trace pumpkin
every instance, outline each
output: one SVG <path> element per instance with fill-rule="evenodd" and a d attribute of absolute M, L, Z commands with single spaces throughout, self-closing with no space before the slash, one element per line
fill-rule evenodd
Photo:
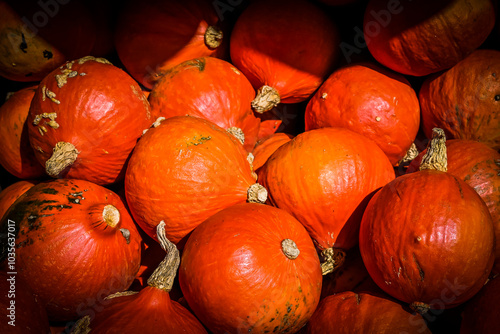
<path fill-rule="evenodd" d="M 5 188 L 1 190 L 0 195 L 0 219 L 4 215 L 12 204 L 23 194 L 37 183 L 37 181 L 24 180 L 20 180 L 11 184 Z"/>
<path fill-rule="evenodd" d="M 68 321 L 92 312 L 100 307 L 100 300 L 109 294 L 127 289 L 132 282 L 140 264 L 140 237 L 132 219 L 118 195 L 103 187 L 84 180 L 68 179 L 59 179 L 39 183 L 26 191 L 10 208 L 1 221 L 0 228 L 3 234 L 1 260 L 5 260 L 8 267 L 15 266 L 18 278 L 23 279 L 44 306 L 51 321 Z M 15 246 L 15 262 L 10 260 Z"/>
<path fill-rule="evenodd" d="M 193 312 L 212 333 L 255 332 L 295 333 L 309 320 L 317 306 L 320 297 L 322 276 L 319 259 L 312 240 L 302 225 L 284 210 L 263 204 L 253 203 L 244 203 L 234 205 L 220 211 L 207 219 L 196 228 L 188 239 L 182 254 L 179 270 L 179 283 L 185 298 Z"/>
<path fill-rule="evenodd" d="M 31 0 L 18 0 L 16 1 L 0 1 L 0 47 L 2 51 L 0 55 L 0 76 L 14 81 L 27 82 L 37 82 L 41 80 L 48 74 L 66 61 L 88 55 L 92 49 L 96 40 L 96 27 L 91 13 L 82 1 L 75 0 L 62 2 L 52 1 L 39 2 L 36 7 Z"/>
<path fill-rule="evenodd" d="M 252 165 L 255 170 L 258 170 L 276 150 L 284 144 L 291 140 L 293 137 L 292 135 L 280 132 L 272 135 L 266 139 L 262 142 L 257 144 L 253 150 L 252 153 L 254 157 Z"/>
<path fill-rule="evenodd" d="M 419 314 L 412 314 L 412 311 L 404 307 L 400 303 L 382 295 L 366 293 L 356 293 L 349 291 L 333 294 L 321 300 L 316 311 L 308 323 L 306 333 L 310 334 L 321 333 L 344 333 L 348 334 L 381 333 L 431 333 L 425 322 L 423 317 Z"/>
<path fill-rule="evenodd" d="M 190 0 L 182 1 L 172 0 L 166 1 L 150 0 L 148 1 L 128 1 L 119 13 L 115 34 L 115 45 L 116 51 L 121 61 L 129 73 L 141 84 L 150 89 L 160 74 L 185 61 L 196 58 L 210 56 L 221 58 L 225 56 L 224 47 L 224 34 L 217 11 L 210 0 Z"/>
<path fill-rule="evenodd" d="M 452 139 L 446 141 L 447 159 L 447 171 L 451 174 L 464 181 L 470 186 L 476 190 L 488 207 L 490 213 L 494 224 L 496 240 L 500 240 L 500 153 L 488 146 L 484 143 L 480 142 L 462 139 Z M 416 172 L 427 150 L 423 150 L 408 166 L 407 173 Z M 496 273 L 500 274 L 500 243 L 497 242 L 495 248 L 495 255 L 496 259 L 494 269 Z"/>
<path fill-rule="evenodd" d="M 359 226 L 363 212 L 373 192 L 395 178 L 394 170 L 385 153 L 371 140 L 346 128 L 327 127 L 303 132 L 277 149 L 257 172 L 259 181 L 268 191 L 268 203 L 289 212 L 305 226 L 323 256 L 323 270 L 326 275 L 341 266 L 346 251 L 357 245 Z"/>
<path fill-rule="evenodd" d="M 419 99 L 421 104 L 422 118 L 422 128 L 427 137 L 431 139 L 433 126 L 443 128 L 448 139 L 466 139 L 484 142 L 495 150 L 500 150 L 500 82 L 498 78 L 500 71 L 500 50 L 482 49 L 474 52 L 447 71 L 431 76 L 424 81 L 419 92 Z"/>
<path fill-rule="evenodd" d="M 424 76 L 450 68 L 456 64 L 480 46 L 487 38 L 495 25 L 495 10 L 492 0 L 479 0 L 475 1 L 461 0 L 433 1 L 434 0 L 389 2 L 385 0 L 371 0 L 366 4 L 363 25 L 363 33 L 368 49 L 373 57 L 381 64 L 393 70 L 403 74 L 415 76 Z"/>
<path fill-rule="evenodd" d="M 100 185 L 115 183 L 123 179 L 126 162 L 139 137 L 155 121 L 150 112 L 149 104 L 140 87 L 128 74 L 105 59 L 88 56 L 67 63 L 49 74 L 41 81 L 33 98 L 27 119 L 29 139 L 37 159 L 45 168 L 46 173 L 51 177 L 84 179 Z"/>
<path fill-rule="evenodd" d="M 462 312 L 462 318 L 460 330 L 460 334 L 472 334 L 476 333 L 495 334 L 500 326 L 500 319 L 498 316 L 500 313 L 500 308 L 498 302 L 500 295 L 500 277 L 496 277 L 488 281 L 482 289 L 469 301 L 465 305 Z"/>
<path fill-rule="evenodd" d="M 244 73 L 258 92 L 252 103 L 254 110 L 261 113 L 270 110 L 279 103 L 294 103 L 303 101 L 310 97 L 328 75 L 335 65 L 339 54 L 338 47 L 340 40 L 338 29 L 331 18 L 317 5 L 305 0 L 272 0 L 270 1 L 255 1 L 250 3 L 237 19 L 233 28 L 230 39 L 230 55 L 233 64 Z"/>
<path fill-rule="evenodd" d="M 43 306 L 25 282 L 15 274 L 15 269 L 6 271 L 0 271 L 0 288 L 2 292 L 2 298 L 0 300 L 0 307 L 2 311 L 3 319 L 0 323 L 0 331 L 3 333 L 17 334 L 42 333 L 50 333 L 48 316 Z"/>
<path fill-rule="evenodd" d="M 166 224 L 166 237 L 181 249 L 189 233 L 204 220 L 218 211 L 233 204 L 249 201 L 265 202 L 266 198 L 266 190 L 257 183 L 245 150 L 239 141 L 225 130 L 206 119 L 190 116 L 174 116 L 159 122 L 142 136 L 132 153 L 125 176 L 125 191 L 127 202 L 137 224 L 149 235 L 154 238 L 157 224 L 163 220 Z"/>
<path fill-rule="evenodd" d="M 157 235 L 162 248 L 167 254 L 164 259 L 148 279 L 148 286 L 137 292 L 132 291 L 120 292 L 106 297 L 104 307 L 93 317 L 87 315 L 76 322 L 71 334 L 96 333 L 166 333 L 208 333 L 203 326 L 192 313 L 176 301 L 171 300 L 169 294 L 176 276 L 180 261 L 179 252 L 175 245 L 165 238 L 164 221 L 157 225 Z"/>
<path fill-rule="evenodd" d="M 416 138 L 420 122 L 420 107 L 417 95 L 407 79 L 402 75 L 392 72 L 372 63 L 360 63 L 345 66 L 334 71 L 321 86 L 308 103 L 305 114 L 305 129 L 309 130 L 324 127 L 345 127 L 363 135 L 375 141 L 386 154 L 393 165 L 397 164 L 405 155 Z"/>
<path fill-rule="evenodd" d="M 446 171 L 446 150 L 444 130 L 435 128 L 435 135 L 421 164 L 418 172 L 403 175 L 390 182 L 376 193 L 369 202 L 362 219 L 359 237 L 359 246 L 363 261 L 370 275 L 377 285 L 388 294 L 401 301 L 409 304 L 412 309 L 423 314 L 430 309 L 437 310 L 458 306 L 473 297 L 485 283 L 493 265 L 494 257 L 494 229 L 492 219 L 487 206 L 475 190 L 464 181 Z"/>
<path fill-rule="evenodd" d="M 0 164 L 7 171 L 14 176 L 20 179 L 34 179 L 39 178 L 45 175 L 44 169 L 38 162 L 30 145 L 28 134 L 28 128 L 26 122 L 31 102 L 36 90 L 36 86 L 30 86 L 16 91 L 10 94 L 8 98 L 0 107 L 0 136 L 3 146 L 2 153 L 0 156 Z"/>
<path fill-rule="evenodd" d="M 148 98 L 152 109 L 155 114 L 165 117 L 188 115 L 204 118 L 231 132 L 241 140 L 248 152 L 255 146 L 259 129 L 260 120 L 255 116 L 251 107 L 251 102 L 256 94 L 253 87 L 245 76 L 227 61 L 212 57 L 202 57 L 184 62 L 163 74 L 156 82 Z"/>

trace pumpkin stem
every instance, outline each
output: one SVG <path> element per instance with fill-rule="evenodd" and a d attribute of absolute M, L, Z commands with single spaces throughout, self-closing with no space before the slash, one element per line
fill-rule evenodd
<path fill-rule="evenodd" d="M 410 162 L 416 158 L 419 154 L 419 152 L 415 144 L 416 143 L 412 143 L 410 147 L 403 158 L 399 161 L 398 165 L 402 165 Z"/>
<path fill-rule="evenodd" d="M 427 313 L 430 308 L 430 305 L 422 302 L 414 302 L 409 305 L 412 310 L 420 314 L 421 315 L 425 315 L 423 314 Z"/>
<path fill-rule="evenodd" d="M 419 169 L 422 170 L 427 169 L 436 170 L 444 172 L 448 171 L 447 170 L 447 157 L 446 138 L 444 130 L 439 128 L 435 128 L 431 131 L 433 132 L 432 139 L 427 147 L 427 151 L 423 157 Z"/>
<path fill-rule="evenodd" d="M 87 315 L 77 320 L 79 321 L 76 321 L 74 326 L 71 330 L 71 334 L 88 334 L 91 330 L 90 326 L 91 318 L 89 315 Z"/>
<path fill-rule="evenodd" d="M 206 45 L 211 49 L 215 49 L 221 45 L 223 37 L 223 31 L 219 28 L 215 26 L 209 26 L 206 30 L 204 36 L 204 40 Z"/>
<path fill-rule="evenodd" d="M 57 177 L 64 169 L 71 165 L 75 162 L 77 157 L 80 152 L 78 152 L 73 144 L 66 142 L 58 142 L 53 149 L 52 155 L 46 162 L 45 166 L 46 172 L 49 176 L 53 177 Z"/>
<path fill-rule="evenodd" d="M 260 87 L 255 98 L 251 103 L 252 108 L 259 113 L 263 113 L 273 108 L 280 103 L 280 96 L 277 90 L 269 86 L 265 85 Z"/>
<path fill-rule="evenodd" d="M 344 251 L 340 249 L 334 248 L 328 248 L 323 250 L 321 254 L 324 260 L 321 264 L 322 274 L 326 275 L 333 272 L 342 266 L 345 260 L 346 255 Z"/>
<path fill-rule="evenodd" d="M 112 205 L 108 203 L 104 208 L 102 212 L 102 217 L 108 226 L 113 228 L 117 226 L 120 221 L 120 213 L 118 209 Z"/>
<path fill-rule="evenodd" d="M 231 127 L 225 130 L 232 135 L 243 145 L 245 140 L 245 136 L 243 131 L 241 128 L 235 127 Z"/>
<path fill-rule="evenodd" d="M 158 266 L 148 280 L 148 286 L 154 287 L 169 292 L 172 288 L 180 262 L 179 252 L 176 246 L 166 238 L 165 229 L 165 222 L 161 221 L 157 227 L 157 237 L 162 248 L 166 251 L 167 255 Z"/>
<path fill-rule="evenodd" d="M 250 151 L 247 156 L 247 160 L 249 163 L 252 173 L 253 178 L 254 178 L 256 182 L 258 178 L 258 176 L 255 172 L 253 164 L 254 162 L 254 156 Z M 266 196 L 267 198 L 267 193 Z"/>
<path fill-rule="evenodd" d="M 247 193 L 247 201 L 251 203 L 264 203 L 266 202 L 268 193 L 266 189 L 261 185 L 257 183 L 255 183 L 248 188 Z"/>
<path fill-rule="evenodd" d="M 289 239 L 284 239 L 281 243 L 282 250 L 286 257 L 291 260 L 295 259 L 299 256 L 300 252 L 296 244 L 293 240 Z"/>

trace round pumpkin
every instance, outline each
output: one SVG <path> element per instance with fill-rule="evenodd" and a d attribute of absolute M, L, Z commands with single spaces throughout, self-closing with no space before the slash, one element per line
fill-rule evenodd
<path fill-rule="evenodd" d="M 380 288 L 393 297 L 408 304 L 415 310 L 422 313 L 427 312 L 430 308 L 440 310 L 457 306 L 468 300 L 478 292 L 486 281 L 493 265 L 494 257 L 494 226 L 487 206 L 474 189 L 459 178 L 445 171 L 446 161 L 446 149 L 444 133 L 441 129 L 436 129 L 427 154 L 420 166 L 420 171 L 403 175 L 388 183 L 372 197 L 364 213 L 360 228 L 359 245 L 363 261 L 371 277 Z"/>
<path fill-rule="evenodd" d="M 284 210 L 259 203 L 244 203 L 232 206 L 220 211 L 203 222 L 193 231 L 184 248 L 179 269 L 179 283 L 185 298 L 193 312 L 212 333 L 256 332 L 295 333 L 310 319 L 320 299 L 322 277 L 319 259 L 312 240 L 302 225 Z"/>
<path fill-rule="evenodd" d="M 7 187 L 1 190 L 0 195 L 0 218 L 3 216 L 14 202 L 29 189 L 35 185 L 37 181 L 24 180 L 20 180 L 11 184 Z"/>
<path fill-rule="evenodd" d="M 323 127 L 345 127 L 363 135 L 377 143 L 387 156 L 394 166 L 403 158 L 415 139 L 420 126 L 420 107 L 416 92 L 404 76 L 385 69 L 373 63 L 361 63 L 343 67 L 334 71 L 320 87 L 308 103 L 305 113 L 305 131 Z"/>
<path fill-rule="evenodd" d="M 154 238 L 156 227 L 161 220 L 166 222 L 166 237 L 181 249 L 189 233 L 204 220 L 222 209 L 234 204 L 249 201 L 258 201 L 262 202 L 266 200 L 266 191 L 257 183 L 245 150 L 239 141 L 225 130 L 206 119 L 190 116 L 174 116 L 159 122 L 142 136 L 132 153 L 125 176 L 125 192 L 128 205 L 136 221 L 147 234 Z"/>
<path fill-rule="evenodd" d="M 29 139 L 36 156 L 49 176 L 56 177 L 83 179 L 102 185 L 114 183 L 123 179 L 126 162 L 139 137 L 154 121 L 150 111 L 150 106 L 140 87 L 128 74 L 105 59 L 88 56 L 67 63 L 49 74 L 41 81 L 33 98 L 27 119 Z"/>
<path fill-rule="evenodd" d="M 203 57 L 186 61 L 176 66 L 162 75 L 155 83 L 148 98 L 152 109 L 155 114 L 165 117 L 188 115 L 204 118 L 231 132 L 241 140 L 247 151 L 251 151 L 255 145 L 259 129 L 260 120 L 255 116 L 251 107 L 251 102 L 255 96 L 255 92 L 251 84 L 243 74 L 227 61 L 212 57 Z"/>
<path fill-rule="evenodd" d="M 3 147 L 0 156 L 0 164 L 7 171 L 14 176 L 20 179 L 35 179 L 45 175 L 44 169 L 37 160 L 33 151 L 30 145 L 28 134 L 28 128 L 26 121 L 29 112 L 31 101 L 35 94 L 36 86 L 31 86 L 19 90 L 12 93 L 4 103 L 0 107 L 0 136 Z"/>
<path fill-rule="evenodd" d="M 2 234 L 2 251 L 0 260 L 5 261 L 8 268 L 13 264 L 17 272 L 17 277 L 22 278 L 44 306 L 51 321 L 69 321 L 75 318 L 94 311 L 94 307 L 99 307 L 100 300 L 109 294 L 127 289 L 132 282 L 140 264 L 140 237 L 132 219 L 119 196 L 103 187 L 84 180 L 57 179 L 37 184 L 25 192 L 10 208 L 1 220 L 0 227 Z"/>
<path fill-rule="evenodd" d="M 450 69 L 439 74 L 431 76 L 424 81 L 419 92 L 419 99 L 421 104 L 422 120 L 422 128 L 428 139 L 432 137 L 432 128 L 436 127 L 443 128 L 448 139 L 464 139 L 480 141 L 485 143 L 496 150 L 500 150 L 500 51 L 489 49 L 481 49 L 475 51 Z"/>
<path fill-rule="evenodd" d="M 340 40 L 338 29 L 331 18 L 319 7 L 314 3 L 304 0 L 272 0 L 270 1 L 254 1 L 243 11 L 236 21 L 230 37 L 230 54 L 233 64 L 245 74 L 258 92 L 252 104 L 255 111 L 262 113 L 271 109 L 279 103 L 294 103 L 303 101 L 310 97 L 326 78 L 335 65 L 339 54 L 338 47 Z"/>
<path fill-rule="evenodd" d="M 327 127 L 303 132 L 277 149 L 257 172 L 259 181 L 268 191 L 268 203 L 289 212 L 305 226 L 325 258 L 323 263 L 325 275 L 334 270 L 342 260 L 344 253 L 358 244 L 359 225 L 365 208 L 372 194 L 378 189 L 395 178 L 394 170 L 385 153 L 371 140 L 346 128 Z M 338 255 L 340 260 L 335 264 L 331 263 Z"/>
<path fill-rule="evenodd" d="M 404 307 L 399 303 L 382 295 L 366 293 L 356 293 L 348 291 L 332 295 L 321 300 L 317 309 L 307 325 L 306 334 L 335 333 L 341 334 L 388 333 L 431 333 L 423 317 L 419 314 L 413 314 L 412 311 Z"/>
<path fill-rule="evenodd" d="M 208 56 L 224 58 L 224 35 L 216 8 L 210 0 L 187 0 L 183 1 L 173 0 L 156 0 L 140 1 L 129 1 L 124 5 L 119 14 L 115 32 L 115 46 L 118 56 L 128 72 L 141 84 L 150 89 L 161 73 L 187 60 Z"/>
<path fill-rule="evenodd" d="M 291 134 L 281 133 L 275 133 L 266 139 L 262 142 L 257 144 L 253 150 L 252 153 L 254 157 L 253 162 L 252 162 L 254 170 L 258 170 L 276 150 L 284 144 L 291 140 L 293 137 Z"/>
<path fill-rule="evenodd" d="M 400 73 L 415 76 L 424 76 L 450 68 L 456 64 L 480 46 L 487 39 L 495 24 L 495 9 L 492 0 L 477 0 L 472 2 L 467 0 L 457 0 L 435 1 L 431 0 L 415 1 L 388 2 L 384 0 L 371 0 L 366 4 L 363 26 L 363 33 L 366 44 L 371 54 L 379 63 Z"/>

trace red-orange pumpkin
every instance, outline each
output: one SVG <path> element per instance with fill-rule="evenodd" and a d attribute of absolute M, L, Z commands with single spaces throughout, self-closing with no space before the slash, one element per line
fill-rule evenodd
<path fill-rule="evenodd" d="M 151 89 L 159 74 L 187 60 L 208 56 L 224 58 L 224 42 L 223 30 L 220 26 L 220 19 L 212 0 L 186 0 L 182 1 L 174 0 L 156 0 L 140 1 L 136 0 L 126 2 L 119 15 L 115 33 L 115 47 L 121 61 L 129 73 L 140 83 Z"/>
<path fill-rule="evenodd" d="M 19 180 L 0 191 L 0 218 L 4 217 L 3 216 L 14 202 L 23 194 L 37 183 L 37 181 L 23 180 Z"/>
<path fill-rule="evenodd" d="M 253 150 L 252 153 L 254 157 L 252 163 L 254 170 L 258 170 L 276 150 L 284 144 L 291 140 L 294 136 L 284 133 L 275 133 L 266 139 L 262 142 L 257 144 Z"/>
<path fill-rule="evenodd" d="M 33 151 L 30 145 L 28 134 L 28 128 L 26 124 L 26 119 L 28 115 L 32 98 L 35 94 L 36 86 L 24 88 L 12 93 L 4 103 L 0 107 L 0 136 L 2 143 L 2 150 L 0 156 L 0 164 L 11 174 L 20 179 L 35 179 L 45 175 L 45 171 L 37 160 Z"/>
<path fill-rule="evenodd" d="M 416 92 L 404 76 L 385 69 L 373 63 L 360 63 L 340 68 L 333 72 L 330 76 L 320 87 L 308 103 L 305 114 L 305 129 L 309 130 L 328 126 L 345 127 L 363 135 L 375 141 L 386 154 L 393 165 L 397 164 L 404 156 L 414 141 L 419 129 L 420 119 L 420 107 Z"/>
<path fill-rule="evenodd" d="M 422 128 L 428 139 L 432 137 L 432 128 L 437 127 L 444 129 L 448 139 L 467 139 L 480 141 L 485 143 L 496 150 L 500 150 L 500 50 L 481 49 L 475 51 L 470 55 L 447 71 L 431 76 L 424 81 L 419 93 L 422 115 Z"/>
<path fill-rule="evenodd" d="M 183 252 L 179 269 L 179 281 L 184 297 L 195 314 L 207 327 L 212 333 L 272 333 L 295 333 L 309 320 L 317 306 L 320 297 L 322 276 L 319 259 L 312 240 L 302 225 L 284 210 L 266 205 L 254 203 L 243 203 L 226 208 L 207 219 L 196 228 L 188 239 Z"/>
<path fill-rule="evenodd" d="M 475 1 L 459 0 L 433 1 L 435 0 L 415 1 L 406 0 L 402 1 L 370 0 L 365 9 L 363 32 L 369 51 L 378 62 L 400 73 L 415 76 L 423 76 L 450 68 L 476 49 L 487 39 L 495 24 L 495 10 L 492 0 L 479 0 Z"/>
<path fill-rule="evenodd" d="M 421 314 L 412 314 L 412 311 L 404 307 L 399 303 L 383 295 L 372 294 L 368 293 L 356 293 L 348 291 L 329 296 L 321 300 L 317 309 L 307 325 L 307 334 L 316 334 L 333 333 L 344 334 L 387 333 L 411 333 L 415 334 L 422 333 L 430 334 L 431 332 Z"/>
<path fill-rule="evenodd" d="M 331 127 L 307 131 L 298 135 L 277 149 L 257 172 L 259 181 L 268 191 L 268 202 L 272 205 L 288 211 L 305 226 L 318 247 L 328 259 L 329 253 L 336 249 L 335 253 L 347 250 L 357 245 L 359 226 L 363 212 L 373 192 L 394 179 L 395 175 L 392 166 L 384 152 L 371 140 L 348 129 Z M 325 268 L 325 274 L 335 268 Z M 323 265 L 327 266 L 329 262 L 325 261 Z"/>
<path fill-rule="evenodd" d="M 83 179 L 102 185 L 109 184 L 122 180 L 125 169 L 125 164 L 138 139 L 144 130 L 150 127 L 154 120 L 150 112 L 150 106 L 140 87 L 128 74 L 105 59 L 88 56 L 69 62 L 47 75 L 40 83 L 33 99 L 27 120 L 30 143 L 38 160 L 43 164 L 48 176 Z"/>
<path fill-rule="evenodd" d="M 129 161 L 125 178 L 125 193 L 130 210 L 136 221 L 147 234 L 155 238 L 155 228 L 161 220 L 166 221 L 166 237 L 181 248 L 188 234 L 205 219 L 230 205 L 247 201 L 265 201 L 266 192 L 256 181 L 255 176 L 247 159 L 247 153 L 239 141 L 225 130 L 206 119 L 189 116 L 176 116 L 160 121 L 158 125 L 148 130 L 137 143 Z"/>
<path fill-rule="evenodd" d="M 251 84 L 243 74 L 227 61 L 212 57 L 203 57 L 186 61 L 178 65 L 161 75 L 153 87 L 148 99 L 155 115 L 166 117 L 188 115 L 205 118 L 236 135 L 243 143 L 247 151 L 251 151 L 255 145 L 259 129 L 260 119 L 255 116 L 251 107 L 251 102 L 255 96 L 255 92 Z"/>
<path fill-rule="evenodd" d="M 272 0 L 270 1 L 254 1 L 247 7 L 237 19 L 231 34 L 230 45 L 230 54 L 233 64 L 246 75 L 258 93 L 252 104 L 254 110 L 261 113 L 271 109 L 279 103 L 293 103 L 303 101 L 310 97 L 329 74 L 334 67 L 339 54 L 338 50 L 339 38 L 338 29 L 330 17 L 315 4 L 304 0 Z"/>
<path fill-rule="evenodd" d="M 10 259 L 15 252 L 14 266 L 18 277 L 23 279 L 44 306 L 51 321 L 69 321 L 75 318 L 95 311 L 100 305 L 101 300 L 109 294 L 127 289 L 132 282 L 140 264 L 140 237 L 132 219 L 118 195 L 103 187 L 84 180 L 57 179 L 37 184 L 25 192 L 10 208 L 1 220 L 2 244 L 9 246 L 2 249 L 1 260 L 6 261 L 7 269 L 11 266 Z"/>
<path fill-rule="evenodd" d="M 424 313 L 430 308 L 441 310 L 459 305 L 471 298 L 481 289 L 492 269 L 494 258 L 494 229 L 491 216 L 485 203 L 473 188 L 457 177 L 444 171 L 446 148 L 444 142 L 444 131 L 437 129 L 427 155 L 422 162 L 420 171 L 400 176 L 379 190 L 370 201 L 364 213 L 360 229 L 359 246 L 363 261 L 370 275 L 377 285 L 391 296 L 410 305 L 416 311 Z"/>

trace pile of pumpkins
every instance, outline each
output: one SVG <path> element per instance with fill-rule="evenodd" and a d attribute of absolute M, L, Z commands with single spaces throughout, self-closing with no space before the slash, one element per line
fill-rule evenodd
<path fill-rule="evenodd" d="M 497 333 L 500 323 L 500 191 L 500 25 L 497 21 L 498 3 L 491 0 L 412 1 L 408 0 L 228 0 L 28 1 L 0 1 L 1 150 L 0 235 L 1 333 Z"/>

